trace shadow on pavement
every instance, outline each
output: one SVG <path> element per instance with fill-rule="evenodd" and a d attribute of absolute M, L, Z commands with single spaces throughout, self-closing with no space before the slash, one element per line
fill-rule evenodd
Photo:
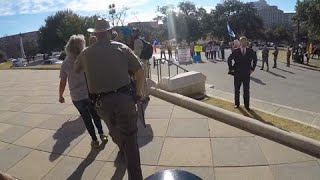
<path fill-rule="evenodd" d="M 64 123 L 63 125 L 57 132 L 54 136 L 54 138 L 58 140 L 54 148 L 57 152 L 57 150 L 63 151 L 69 147 L 70 146 L 70 142 L 74 139 L 81 135 L 85 130 L 85 127 L 78 129 L 80 128 L 72 127 L 79 130 L 72 134 L 73 136 L 68 138 L 69 137 L 63 137 L 59 134 L 65 134 L 65 130 L 69 127 L 76 126 L 76 123 L 81 122 L 82 124 L 82 119 L 79 117 L 77 120 L 69 122 Z M 102 143 L 98 149 L 92 149 L 86 158 L 82 162 L 74 172 L 68 179 L 69 180 L 74 180 L 81 179 L 82 176 L 85 170 L 89 165 L 93 163 L 98 154 L 105 148 L 106 143 Z M 149 143 L 153 140 L 153 132 L 152 128 L 150 124 L 146 124 L 146 127 L 143 126 L 142 122 L 139 118 L 137 122 L 138 130 L 137 134 L 138 138 L 138 144 L 139 148 L 143 147 Z M 116 158 L 114 162 L 114 167 L 115 165 L 116 169 L 113 176 L 112 176 L 111 180 L 118 180 L 123 179 L 124 176 L 126 171 L 126 163 L 124 154 L 121 152 L 119 150 Z M 58 139 L 62 138 L 63 143 L 60 143 Z M 69 139 L 65 142 L 63 138 L 67 138 Z M 144 107 L 144 111 L 145 109 L 148 104 Z M 52 157 L 50 157 L 50 160 L 52 160 Z M 62 147 L 59 145 L 63 145 Z M 141 118 L 141 116 L 138 117 Z"/>
<path fill-rule="evenodd" d="M 267 124 L 280 129 L 289 132 L 286 129 L 280 128 L 274 125 L 273 123 L 265 121 L 263 117 L 262 117 L 253 110 L 251 109 L 250 111 L 244 110 L 241 106 L 239 109 L 240 113 L 244 115 L 245 116 L 250 117 L 259 121 L 265 124 Z"/>
<path fill-rule="evenodd" d="M 301 65 L 291 64 L 294 66 L 306 69 L 320 72 L 320 71 L 319 67 L 311 65 L 307 65 L 305 64 Z"/>
<path fill-rule="evenodd" d="M 266 85 L 267 84 L 261 81 L 261 80 L 254 77 L 250 76 L 250 79 L 255 82 L 262 85 Z"/>
<path fill-rule="evenodd" d="M 90 152 L 87 156 L 81 163 L 77 168 L 67 179 L 68 180 L 77 180 L 82 179 L 82 176 L 86 168 L 90 166 L 90 164 L 92 164 L 99 153 L 103 150 L 104 150 L 107 143 L 108 142 L 102 142 L 99 148 L 94 149 L 93 147 Z"/>
<path fill-rule="evenodd" d="M 244 114 L 246 116 L 253 118 L 260 121 L 261 122 L 265 123 L 266 124 L 274 126 L 275 125 L 269 122 L 267 122 L 253 110 L 247 111 L 249 112 L 244 111 L 244 110 L 240 110 L 242 114 L 243 112 L 243 111 L 247 114 L 246 115 Z"/>
<path fill-rule="evenodd" d="M 286 77 L 276 73 L 269 71 L 268 72 L 268 73 L 273 75 L 277 77 L 282 77 L 280 78 L 286 79 Z"/>
<path fill-rule="evenodd" d="M 214 63 L 216 64 L 217 62 L 218 61 L 214 60 L 209 59 L 211 60 L 208 59 L 209 62 Z"/>
<path fill-rule="evenodd" d="M 277 68 L 278 70 L 292 74 L 296 74 L 290 71 L 285 70 L 280 68 Z"/>
<path fill-rule="evenodd" d="M 61 128 L 57 130 L 55 134 L 54 133 L 53 138 L 57 140 L 54 146 L 53 147 L 52 152 L 50 155 L 49 160 L 52 161 L 56 160 L 59 156 L 56 156 L 56 154 L 63 154 L 65 150 L 69 147 L 72 141 L 80 136 L 84 133 L 86 129 L 85 127 L 82 119 L 80 115 L 76 120 L 68 121 L 63 124 L 62 124 Z"/>

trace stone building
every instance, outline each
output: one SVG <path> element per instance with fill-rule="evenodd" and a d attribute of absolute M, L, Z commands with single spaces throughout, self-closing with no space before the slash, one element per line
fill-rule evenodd
<path fill-rule="evenodd" d="M 5 53 L 8 58 L 16 58 L 21 57 L 20 42 L 20 34 L 15 34 L 17 35 L 13 35 L 0 38 L 0 51 L 6 52 Z M 35 54 L 39 48 L 38 44 L 39 34 L 38 36 L 38 31 L 34 31 L 32 32 L 22 33 L 21 35 L 22 37 L 25 53 L 27 57 Z"/>
<path fill-rule="evenodd" d="M 294 23 L 292 19 L 295 14 L 296 13 L 285 13 L 284 11 L 280 10 L 279 10 L 277 6 L 271 6 L 268 4 L 267 4 L 266 0 L 260 0 L 252 3 L 257 10 L 258 17 L 259 15 L 263 21 L 265 28 L 269 28 L 273 26 L 271 25 L 283 25 L 287 27 L 290 27 L 294 25 Z"/>

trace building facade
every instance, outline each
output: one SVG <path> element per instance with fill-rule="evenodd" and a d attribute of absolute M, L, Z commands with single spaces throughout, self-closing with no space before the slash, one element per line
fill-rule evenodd
<path fill-rule="evenodd" d="M 15 34 L 17 35 L 13 35 L 0 38 L 0 51 L 4 52 L 8 58 L 17 58 L 21 56 L 20 43 L 20 34 Z M 27 57 L 35 54 L 38 48 L 39 50 L 38 42 L 39 36 L 38 31 L 33 31 L 35 32 L 31 32 L 23 33 L 21 34 L 24 48 L 25 53 Z"/>
<path fill-rule="evenodd" d="M 287 27 L 293 26 L 294 22 L 292 19 L 295 14 L 296 13 L 286 13 L 281 10 L 279 10 L 277 6 L 271 6 L 264 0 L 260 0 L 252 3 L 257 10 L 257 13 L 258 15 L 263 21 L 265 28 L 270 28 L 274 25 L 283 25 Z"/>

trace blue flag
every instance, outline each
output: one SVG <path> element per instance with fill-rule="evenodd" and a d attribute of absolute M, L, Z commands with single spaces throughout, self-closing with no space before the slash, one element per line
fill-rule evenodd
<path fill-rule="evenodd" d="M 157 45 L 159 44 L 159 40 L 156 38 L 154 38 L 154 43 L 152 44 Z"/>
<path fill-rule="evenodd" d="M 232 29 L 230 27 L 228 23 L 227 24 L 227 28 L 229 36 L 233 37 L 234 38 L 236 36 Z"/>

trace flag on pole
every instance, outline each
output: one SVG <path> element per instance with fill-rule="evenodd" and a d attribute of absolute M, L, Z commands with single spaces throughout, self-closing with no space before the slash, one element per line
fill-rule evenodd
<path fill-rule="evenodd" d="M 154 40 L 153 44 L 155 45 L 159 45 L 159 40 L 156 38 L 154 38 Z"/>
<path fill-rule="evenodd" d="M 232 29 L 230 27 L 228 23 L 227 24 L 227 28 L 229 36 L 233 37 L 234 38 L 236 36 Z"/>
<path fill-rule="evenodd" d="M 20 48 L 21 54 L 21 58 L 26 58 L 25 51 L 24 50 L 22 38 L 22 34 L 20 32 Z"/>

